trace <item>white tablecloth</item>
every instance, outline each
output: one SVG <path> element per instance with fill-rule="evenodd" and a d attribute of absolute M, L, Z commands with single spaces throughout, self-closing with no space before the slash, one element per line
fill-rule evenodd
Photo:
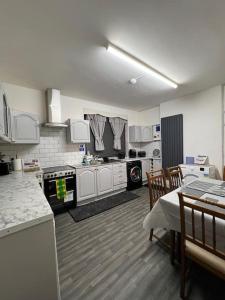
<path fill-rule="evenodd" d="M 149 232 L 150 228 L 167 228 L 168 230 L 172 230 L 180 232 L 180 213 L 179 200 L 177 192 L 180 191 L 180 188 L 165 195 L 158 200 L 153 208 L 144 219 L 143 224 L 144 229 Z M 216 219 L 216 226 L 218 249 L 225 251 L 225 221 L 220 220 Z M 212 217 L 208 216 L 208 220 L 205 225 L 206 227 L 206 241 L 211 241 L 212 237 Z M 195 213 L 196 219 L 196 235 L 201 237 L 201 221 L 199 216 Z M 201 198 L 208 198 L 216 199 L 225 203 L 225 198 L 209 194 L 204 194 Z M 187 213 L 186 223 L 187 231 L 190 231 L 191 218 Z M 218 180 L 210 179 L 203 179 L 205 181 L 217 184 L 222 184 L 223 182 Z"/>

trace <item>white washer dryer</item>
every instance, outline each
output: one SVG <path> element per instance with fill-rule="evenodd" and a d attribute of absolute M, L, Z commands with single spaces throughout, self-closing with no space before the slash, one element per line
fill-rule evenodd
<path fill-rule="evenodd" d="M 180 166 L 183 174 L 184 180 L 184 184 L 186 184 L 192 181 L 197 178 L 215 178 L 215 176 L 216 170 L 214 165 L 193 165 L 181 164 Z"/>

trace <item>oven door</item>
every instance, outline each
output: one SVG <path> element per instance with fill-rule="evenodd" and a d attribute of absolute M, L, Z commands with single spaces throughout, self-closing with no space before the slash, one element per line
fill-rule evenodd
<path fill-rule="evenodd" d="M 67 176 L 69 177 L 65 177 L 46 179 L 44 181 L 44 192 L 47 199 L 53 211 L 53 212 L 57 212 L 66 208 L 76 207 L 76 177 L 74 176 Z M 56 185 L 56 180 L 61 178 L 65 178 L 66 182 L 66 184 L 67 196 L 63 199 L 59 199 L 57 198 Z"/>

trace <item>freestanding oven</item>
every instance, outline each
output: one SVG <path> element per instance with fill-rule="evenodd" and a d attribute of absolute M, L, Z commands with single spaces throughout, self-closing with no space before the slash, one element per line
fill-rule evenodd
<path fill-rule="evenodd" d="M 74 168 L 69 166 L 57 166 L 55 167 L 43 168 L 44 190 L 45 195 L 54 213 L 55 214 L 59 214 L 57 213 L 63 212 L 70 208 L 76 207 L 76 172 Z M 62 199 L 58 199 L 57 194 L 57 189 L 56 184 L 58 179 L 65 179 L 66 190 L 66 194 L 64 198 Z"/>

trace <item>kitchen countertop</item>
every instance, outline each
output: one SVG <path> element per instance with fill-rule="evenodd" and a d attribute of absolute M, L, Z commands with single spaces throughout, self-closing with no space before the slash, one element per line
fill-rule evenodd
<path fill-rule="evenodd" d="M 79 164 L 73 165 L 71 166 L 77 169 L 85 168 L 96 167 L 104 165 L 109 165 L 113 164 L 124 163 L 129 161 L 142 160 L 153 159 L 157 160 L 161 160 L 161 158 L 159 157 L 142 157 L 130 158 L 126 157 L 128 158 L 112 161 L 99 163 L 100 164 L 87 165 Z"/>
<path fill-rule="evenodd" d="M 53 219 L 53 213 L 37 180 L 35 172 L 29 172 L 25 173 L 21 172 L 14 172 L 11 174 L 0 177 L 0 238 L 10 234 L 29 227 L 43 222 L 49 220 Z"/>

